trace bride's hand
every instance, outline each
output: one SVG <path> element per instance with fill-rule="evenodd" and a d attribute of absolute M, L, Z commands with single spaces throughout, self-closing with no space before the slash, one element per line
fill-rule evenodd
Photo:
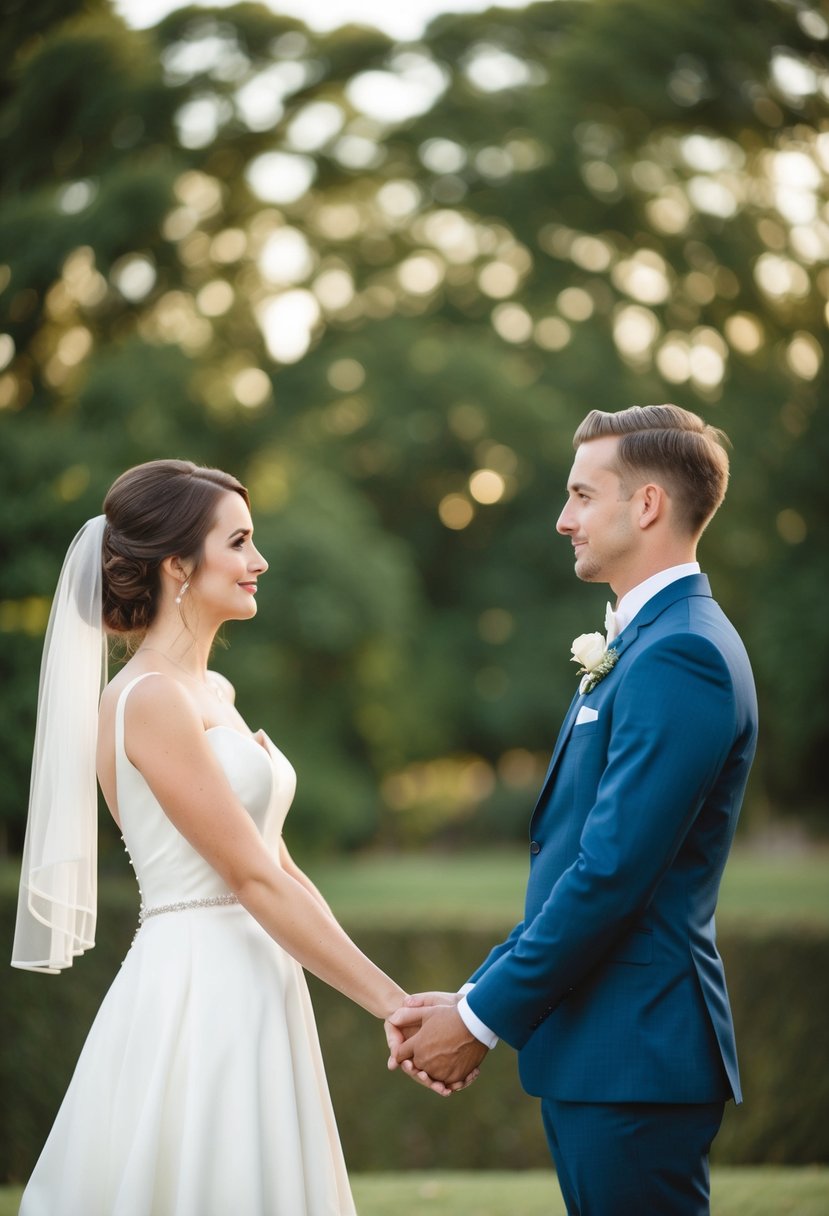
<path fill-rule="evenodd" d="M 411 994 L 405 998 L 404 1005 L 408 1007 L 419 1007 L 435 1005 L 457 1005 L 461 999 L 461 992 L 427 991 Z"/>
<path fill-rule="evenodd" d="M 431 1077 L 425 1071 L 415 1069 L 410 1060 L 402 1069 L 412 1080 L 443 1097 L 448 1097 L 472 1084 L 479 1076 L 479 1069 L 475 1069 L 464 1079 L 448 1085 Z M 416 1033 L 419 1027 L 415 1025 L 399 1028 L 386 1019 L 384 1026 L 389 1052 L 387 1066 L 391 1071 L 400 1067 L 397 1058 L 397 1049 L 407 1038 Z M 419 1001 L 419 997 L 438 996 L 451 997 L 456 994 L 446 993 L 425 993 L 406 998 L 405 1005 L 455 1003 L 447 1001 Z"/>

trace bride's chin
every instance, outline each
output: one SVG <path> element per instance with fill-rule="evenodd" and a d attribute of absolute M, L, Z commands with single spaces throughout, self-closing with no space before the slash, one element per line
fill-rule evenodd
<path fill-rule="evenodd" d="M 238 609 L 227 615 L 223 616 L 223 622 L 239 621 L 243 621 L 251 619 L 255 617 L 259 608 L 254 601 L 246 611 Z"/>

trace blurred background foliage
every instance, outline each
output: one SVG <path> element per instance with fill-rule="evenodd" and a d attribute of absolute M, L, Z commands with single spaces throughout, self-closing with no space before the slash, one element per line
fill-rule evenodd
<path fill-rule="evenodd" d="M 235 681 L 247 720 L 264 725 L 300 770 L 299 794 L 289 833 L 301 847 L 400 847 L 520 838 L 575 678 L 568 647 L 574 634 L 602 626 L 605 590 L 578 585 L 568 545 L 554 534 L 577 423 L 588 410 L 674 400 L 726 430 L 734 443 L 730 497 L 702 543 L 701 561 L 752 654 L 761 702 L 762 737 L 742 830 L 796 825 L 825 832 L 829 641 L 823 607 L 829 574 L 825 373 L 829 287 L 829 24 L 822 6 L 795 0 L 568 0 L 435 20 L 418 43 L 397 44 L 374 29 L 350 27 L 320 35 L 257 4 L 177 10 L 151 31 L 130 30 L 105 0 L 6 0 L 0 34 L 0 720 L 4 758 L 0 803 L 6 850 L 21 847 L 41 643 L 51 593 L 67 543 L 121 470 L 142 460 L 173 455 L 230 469 L 251 487 L 258 543 L 270 560 L 256 625 L 229 628 L 215 664 Z"/>

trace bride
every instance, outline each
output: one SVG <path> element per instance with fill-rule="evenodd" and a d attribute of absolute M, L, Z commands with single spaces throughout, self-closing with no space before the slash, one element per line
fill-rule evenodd
<path fill-rule="evenodd" d="M 307 969 L 383 1020 L 403 1003 L 406 993 L 366 957 L 340 927 L 320 893 L 291 858 L 280 833 L 297 784 L 292 766 L 262 731 L 252 733 L 235 707 L 233 686 L 206 665 L 221 623 L 255 616 L 257 583 L 268 567 L 254 543 L 247 491 L 233 476 L 182 461 L 158 460 L 129 469 L 112 485 L 100 517 L 87 522 L 69 549 L 56 594 L 44 650 L 33 777 L 12 965 L 55 973 L 95 943 L 96 775 L 135 869 L 141 900 L 138 933 L 94 1022 L 60 1111 L 23 1196 L 20 1216 L 345 1216 L 354 1210 L 302 969 Z M 106 668 L 106 633 L 126 637 L 133 655 L 98 699 Z"/>

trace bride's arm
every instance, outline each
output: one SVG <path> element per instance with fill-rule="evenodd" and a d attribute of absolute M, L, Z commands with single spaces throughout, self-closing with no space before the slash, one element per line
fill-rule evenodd
<path fill-rule="evenodd" d="M 235 796 L 207 740 L 200 717 L 181 686 L 171 678 L 161 676 L 136 685 L 125 705 L 125 747 L 130 761 L 139 769 L 172 823 L 220 876 L 267 932 L 305 968 L 379 1018 L 387 1018 L 405 1000 L 406 992 L 364 955 L 335 920 L 324 902 L 271 856 L 249 814 Z"/>

